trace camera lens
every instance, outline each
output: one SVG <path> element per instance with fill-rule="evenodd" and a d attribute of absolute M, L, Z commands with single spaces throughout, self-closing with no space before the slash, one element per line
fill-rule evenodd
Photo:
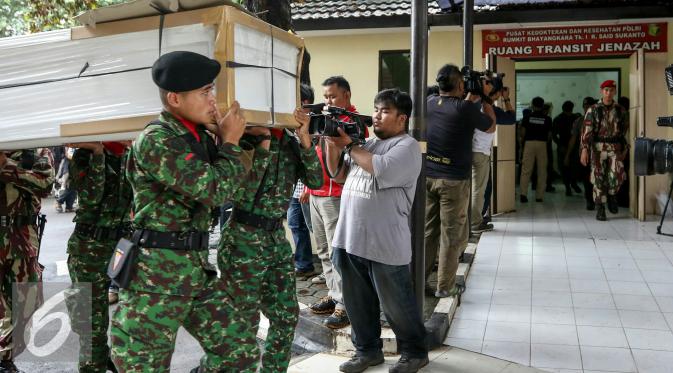
<path fill-rule="evenodd" d="M 673 141 L 659 139 L 637 138 L 635 144 L 634 163 L 634 171 L 637 176 L 645 176 L 657 174 L 663 174 L 673 172 Z"/>

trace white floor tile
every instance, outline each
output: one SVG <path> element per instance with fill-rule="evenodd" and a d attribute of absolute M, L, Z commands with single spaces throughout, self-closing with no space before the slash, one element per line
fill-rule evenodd
<path fill-rule="evenodd" d="M 571 279 L 570 282 L 572 292 L 577 293 L 599 293 L 610 294 L 610 289 L 606 280 L 595 280 L 575 279 Z"/>
<path fill-rule="evenodd" d="M 491 356 L 521 364 L 526 366 L 530 365 L 530 343 L 520 343 L 496 341 L 492 341 L 484 340 L 482 348 L 482 353 Z"/>
<path fill-rule="evenodd" d="M 490 308 L 490 304 L 471 304 L 461 303 L 461 306 L 457 308 L 455 318 L 475 320 L 482 320 L 484 321 L 488 319 L 489 312 Z"/>
<path fill-rule="evenodd" d="M 576 323 L 579 326 L 615 327 L 621 328 L 621 321 L 617 310 L 598 309 L 580 308 L 575 308 L 574 311 Z"/>
<path fill-rule="evenodd" d="M 666 320 L 668 324 L 670 329 L 673 330 L 673 313 L 663 313 L 663 315 Z"/>
<path fill-rule="evenodd" d="M 647 270 L 643 270 L 642 273 L 643 278 L 649 283 L 673 283 L 673 272 L 669 271 Z"/>
<path fill-rule="evenodd" d="M 537 266 L 533 265 L 533 282 L 539 279 L 557 279 L 555 278 L 568 279 L 568 270 L 566 267 L 558 266 L 553 267 L 547 266 Z"/>
<path fill-rule="evenodd" d="M 604 268 L 605 275 L 608 281 L 624 281 L 643 282 L 644 280 L 640 273 L 640 271 L 636 269 L 634 270 L 630 270 L 626 269 L 622 270 L 618 269 L 610 269 Z"/>
<path fill-rule="evenodd" d="M 673 367 L 673 352 L 663 351 L 640 350 L 634 349 L 632 351 L 639 373 L 671 373 L 671 367 Z"/>
<path fill-rule="evenodd" d="M 448 337 L 452 338 L 469 339 L 483 339 L 486 326 L 486 321 L 471 320 L 465 319 L 454 319 L 450 326 L 449 330 Z"/>
<path fill-rule="evenodd" d="M 531 324 L 526 323 L 508 322 L 498 322 L 489 320 L 487 324 L 484 339 L 486 341 L 524 342 L 529 343 L 531 336 Z"/>
<path fill-rule="evenodd" d="M 531 277 L 513 277 L 501 275 L 499 274 L 495 281 L 494 290 L 527 290 L 532 288 Z"/>
<path fill-rule="evenodd" d="M 624 328 L 644 329 L 663 330 L 670 331 L 670 330 L 662 314 L 658 312 L 632 311 L 618 310 Z"/>
<path fill-rule="evenodd" d="M 633 295 L 617 294 L 613 294 L 613 298 L 617 309 L 620 310 L 651 311 L 654 312 L 660 310 L 654 298 L 650 295 Z"/>
<path fill-rule="evenodd" d="M 531 329 L 531 343 L 536 344 L 550 344 L 573 345 L 578 345 L 578 337 L 575 325 L 565 325 L 543 324 L 532 324 Z"/>
<path fill-rule="evenodd" d="M 510 322 L 514 322 L 529 323 L 531 318 L 531 306 L 502 305 L 492 304 L 489 312 L 488 319 L 490 321 Z"/>
<path fill-rule="evenodd" d="M 541 324 L 560 324 L 575 325 L 574 313 L 572 308 L 564 307 L 540 307 L 532 306 L 532 323 Z"/>
<path fill-rule="evenodd" d="M 593 268 L 602 269 L 602 264 L 598 256 L 593 257 L 571 256 L 566 256 L 566 263 L 569 268 Z"/>
<path fill-rule="evenodd" d="M 592 326 L 586 326 L 578 325 L 577 329 L 580 345 L 584 346 L 607 347 L 629 348 L 629 346 L 623 328 L 598 327 Z"/>
<path fill-rule="evenodd" d="M 532 295 L 530 290 L 501 290 L 497 289 L 493 291 L 492 304 L 512 305 L 529 306 L 531 305 L 531 299 Z"/>
<path fill-rule="evenodd" d="M 605 275 L 602 268 L 600 266 L 596 267 L 584 267 L 570 266 L 569 264 L 568 273 L 568 277 L 571 279 L 594 280 L 601 280 L 605 281 L 606 279 Z"/>
<path fill-rule="evenodd" d="M 556 279 L 551 278 L 549 279 L 536 279 L 533 283 L 533 291 L 551 291 L 570 292 L 570 283 L 568 279 L 562 279 L 564 278 Z"/>
<path fill-rule="evenodd" d="M 647 283 L 643 282 L 616 281 L 608 281 L 611 291 L 614 294 L 639 295 L 646 295 L 648 296 L 652 294 L 649 287 L 648 287 Z"/>
<path fill-rule="evenodd" d="M 470 339 L 450 338 L 450 337 L 445 339 L 444 344 L 450 346 L 462 349 L 479 353 L 481 352 L 482 340 L 480 339 Z"/>
<path fill-rule="evenodd" d="M 673 297 L 656 297 L 655 295 L 655 299 L 658 304 L 661 311 L 664 312 L 673 312 Z"/>
<path fill-rule="evenodd" d="M 573 305 L 576 308 L 588 308 L 611 309 L 616 309 L 614 304 L 612 295 L 603 293 L 572 293 Z"/>
<path fill-rule="evenodd" d="M 639 269 L 638 268 L 634 260 L 630 258 L 601 258 L 600 260 L 602 264 L 603 268 L 608 269 L 635 270 Z"/>
<path fill-rule="evenodd" d="M 582 364 L 580 354 L 579 346 L 556 345 L 542 344 L 531 344 L 531 365 L 537 367 L 576 369 L 582 369 Z"/>
<path fill-rule="evenodd" d="M 642 349 L 666 351 L 673 351 L 673 335 L 672 331 L 656 330 L 636 329 L 624 328 L 630 347 L 636 349 Z"/>
<path fill-rule="evenodd" d="M 490 304 L 492 297 L 492 289 L 475 288 L 471 287 L 468 283 L 466 292 L 462 294 L 461 299 L 461 304 Z"/>
<path fill-rule="evenodd" d="M 648 282 L 649 288 L 650 286 L 651 291 L 654 296 L 673 296 L 673 284 L 665 283 L 658 283 Z"/>
<path fill-rule="evenodd" d="M 532 306 L 557 307 L 573 307 L 571 293 L 569 292 L 539 291 L 533 290 L 532 295 Z"/>
<path fill-rule="evenodd" d="M 581 350 L 583 366 L 585 369 L 611 371 L 614 372 L 636 372 L 636 367 L 629 349 L 621 348 L 595 347 L 583 346 L 582 345 Z"/>

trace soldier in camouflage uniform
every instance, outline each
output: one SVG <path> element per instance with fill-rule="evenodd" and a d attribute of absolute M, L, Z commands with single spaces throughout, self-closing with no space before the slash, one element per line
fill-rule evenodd
<path fill-rule="evenodd" d="M 250 174 L 232 200 L 234 205 L 232 215 L 222 232 L 218 255 L 218 262 L 229 294 L 233 299 L 237 313 L 232 315 L 228 330 L 236 332 L 226 334 L 227 344 L 234 349 L 227 358 L 226 371 L 255 372 L 259 358 L 259 350 L 256 341 L 256 334 L 260 311 L 269 319 L 270 324 L 262 360 L 262 372 L 285 372 L 291 356 L 291 347 L 299 311 L 296 297 L 295 278 L 292 249 L 286 238 L 282 222 L 287 210 L 294 186 L 298 179 L 311 189 L 319 189 L 322 184 L 322 169 L 308 133 L 308 115 L 297 109 L 294 116 L 301 125 L 294 134 L 285 130 L 256 127 L 248 130 L 242 140 L 242 147 L 254 148 L 253 164 Z"/>
<path fill-rule="evenodd" d="M 14 341 L 12 336 L 15 325 L 19 331 L 25 325 L 41 301 L 41 293 L 33 287 L 30 291 L 22 291 L 18 293 L 19 298 L 12 305 L 12 285 L 18 283 L 41 282 L 42 268 L 38 262 L 39 245 L 37 220 L 41 207 L 41 199 L 48 196 L 54 180 L 53 158 L 49 149 L 14 151 L 7 156 L 0 151 L 0 259 L 2 288 L 0 294 L 0 356 L 0 372 L 18 372 L 13 363 L 13 357 L 21 353 L 25 346 L 21 335 L 17 335 Z M 22 316 L 17 320 L 12 320 L 12 310 Z M 21 309 L 12 309 L 13 306 Z"/>
<path fill-rule="evenodd" d="M 584 126 L 581 138 L 581 163 L 586 166 L 591 162 L 591 180 L 593 184 L 593 196 L 597 211 L 596 219 L 600 221 L 606 221 L 605 205 L 607 201 L 609 211 L 614 214 L 618 212 L 618 204 L 616 196 L 622 184 L 626 178 L 623 165 L 623 161 L 628 151 L 626 136 L 629 127 L 628 112 L 615 101 L 616 85 L 613 80 L 607 80 L 601 84 L 602 99 L 585 113 Z"/>
<path fill-rule="evenodd" d="M 76 225 L 68 243 L 68 267 L 73 286 L 66 299 L 73 330 L 80 335 L 80 355 L 79 372 L 103 372 L 114 366 L 108 365 L 109 351 L 107 344 L 108 314 L 107 293 L 110 281 L 106 274 L 107 266 L 116 244 L 120 238 L 127 235 L 133 194 L 125 174 L 128 143 L 109 142 L 111 143 L 85 143 L 68 145 L 77 148 L 70 163 L 71 187 L 78 192 L 79 206 L 75 218 Z M 84 333 L 90 327 L 91 333 Z"/>
<path fill-rule="evenodd" d="M 133 242 L 138 245 L 136 257 L 130 264 L 134 272 L 128 285 L 120 290 L 118 306 L 111 321 L 111 353 L 114 364 L 121 372 L 168 372 L 178 329 L 181 325 L 197 339 L 206 353 L 200 364 L 200 372 L 218 372 L 229 350 L 224 337 L 232 312 L 231 302 L 214 292 L 220 284 L 214 267 L 208 263 L 208 232 L 211 221 L 211 210 L 231 199 L 246 174 L 238 144 L 245 128 L 245 120 L 235 102 L 223 118 L 217 110 L 212 83 L 220 70 L 219 62 L 195 53 L 178 51 L 165 54 L 156 61 L 152 69 L 153 80 L 159 87 L 164 110 L 156 121 L 149 124 L 136 140 L 128 154 L 127 175 L 134 192 Z M 216 146 L 206 129 L 220 138 L 221 144 Z"/>

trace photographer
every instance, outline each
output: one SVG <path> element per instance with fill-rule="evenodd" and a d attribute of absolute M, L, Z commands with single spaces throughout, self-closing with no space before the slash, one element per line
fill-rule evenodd
<path fill-rule="evenodd" d="M 397 337 L 402 358 L 390 368 L 390 372 L 414 372 L 428 364 L 428 349 L 425 341 L 426 333 L 413 293 L 409 264 L 411 259 L 411 236 L 409 221 L 418 176 L 421 169 L 421 153 L 418 143 L 406 133 L 405 127 L 412 110 L 412 101 L 408 94 L 395 89 L 388 89 L 378 93 L 374 101 L 374 131 L 377 137 L 369 140 L 361 146 L 339 128 L 340 137 L 327 137 L 328 166 L 331 172 L 336 172 L 339 156 L 345 149 L 344 167 L 337 176 L 336 181 L 345 181 L 342 193 L 339 219 L 334 236 L 332 260 L 342 279 L 344 303 L 352 326 L 352 340 L 356 350 L 356 355 L 339 367 L 342 372 L 361 372 L 371 366 L 384 363 L 379 317 L 381 308 Z"/>
<path fill-rule="evenodd" d="M 536 202 L 543 202 L 547 177 L 547 164 L 548 160 L 547 143 L 551 138 L 551 130 L 552 120 L 544 110 L 544 100 L 540 97 L 535 97 L 532 101 L 532 113 L 522 120 L 521 136 L 524 142 L 520 183 L 520 203 L 527 203 L 528 186 L 533 170 L 533 166 L 537 163 L 537 177 L 536 198 Z"/>
<path fill-rule="evenodd" d="M 426 279 L 431 272 L 438 253 L 439 257 L 438 282 L 435 297 L 445 297 L 457 295 L 460 291 L 455 285 L 458 258 L 467 245 L 468 235 L 468 207 L 473 154 L 472 147 L 475 130 L 491 133 L 495 131 L 496 122 L 493 107 L 478 95 L 470 94 L 464 99 L 465 84 L 463 75 L 457 66 L 448 64 L 442 67 L 439 71 L 436 79 L 440 88 L 440 95 L 427 98 L 427 138 L 428 142 L 426 217 L 425 236 L 426 256 Z M 485 79 L 480 85 L 490 92 L 490 83 Z"/>

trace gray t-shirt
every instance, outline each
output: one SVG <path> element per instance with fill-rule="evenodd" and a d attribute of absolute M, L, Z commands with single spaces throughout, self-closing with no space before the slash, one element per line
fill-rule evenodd
<path fill-rule="evenodd" d="M 371 139 L 362 147 L 373 154 L 373 162 L 374 176 L 346 158 L 350 167 L 341 197 L 340 214 L 332 244 L 333 247 L 345 249 L 348 253 L 374 261 L 389 265 L 406 265 L 410 263 L 411 254 L 410 214 L 415 192 L 416 184 L 421 168 L 421 154 L 419 144 L 406 133 L 389 139 Z"/>

